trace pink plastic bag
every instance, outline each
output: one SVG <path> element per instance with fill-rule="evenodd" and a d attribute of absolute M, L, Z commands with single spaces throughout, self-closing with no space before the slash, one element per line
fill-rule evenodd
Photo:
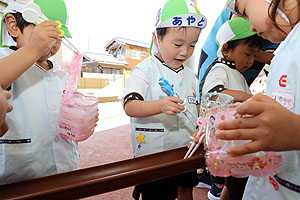
<path fill-rule="evenodd" d="M 94 133 L 94 129 L 96 125 L 95 121 L 97 113 L 98 100 L 96 97 L 83 95 L 82 93 L 76 91 L 77 82 L 80 76 L 81 65 L 82 59 L 82 55 L 76 52 L 73 57 L 72 61 L 70 65 L 69 72 L 66 84 L 66 90 L 62 96 L 59 116 L 58 129 L 59 134 L 64 137 L 77 141 L 83 141 L 87 139 Z"/>
<path fill-rule="evenodd" d="M 198 119 L 199 131 L 205 132 L 206 163 L 209 170 L 212 175 L 222 177 L 234 176 L 235 177 L 246 177 L 250 175 L 255 176 L 265 176 L 277 174 L 282 164 L 282 157 L 279 153 L 271 152 L 259 152 L 238 157 L 231 157 L 226 153 L 226 149 L 230 147 L 235 147 L 249 142 L 250 141 L 242 140 L 228 141 L 216 139 L 215 135 L 215 131 L 217 130 L 215 125 L 219 122 L 223 120 L 228 120 L 240 117 L 243 117 L 236 113 L 236 108 L 239 104 L 225 104 L 221 105 L 212 100 L 206 102 L 206 108 L 204 115 L 205 116 Z M 202 107 L 205 107 L 203 104 Z"/>

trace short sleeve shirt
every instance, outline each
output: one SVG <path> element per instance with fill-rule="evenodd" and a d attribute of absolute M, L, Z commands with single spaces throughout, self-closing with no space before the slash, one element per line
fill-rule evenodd
<path fill-rule="evenodd" d="M 251 94 L 251 92 L 244 77 L 240 72 L 235 69 L 231 68 L 226 65 L 226 63 L 216 63 L 211 69 L 205 79 L 204 85 L 202 91 L 202 95 L 206 94 L 207 93 L 215 87 L 219 85 L 221 85 L 226 89 L 243 91 L 244 92 Z"/>
<path fill-rule="evenodd" d="M 124 97 L 131 93 L 137 93 L 142 96 L 144 101 L 152 101 L 166 98 L 166 94 L 161 89 L 158 83 L 160 77 L 165 78 L 169 83 L 173 85 L 174 91 L 177 92 L 181 99 L 186 99 L 186 106 L 194 116 L 197 116 L 196 99 L 196 78 L 194 73 L 190 68 L 183 66 L 179 71 L 175 71 L 165 65 L 155 57 L 151 56 L 135 67 L 131 73 L 124 90 L 123 97 Z M 196 125 L 189 121 L 186 116 L 182 113 L 173 116 L 162 113 L 157 115 L 141 118 L 131 118 L 131 138 L 133 151 L 135 156 L 141 156 L 187 146 L 190 140 L 190 137 L 196 129 Z"/>

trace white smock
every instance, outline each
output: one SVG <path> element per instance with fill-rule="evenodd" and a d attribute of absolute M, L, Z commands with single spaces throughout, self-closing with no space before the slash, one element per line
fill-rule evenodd
<path fill-rule="evenodd" d="M 196 77 L 193 71 L 189 68 L 184 66 L 181 71 L 175 71 L 168 67 L 162 64 L 162 62 L 152 55 L 139 64 L 133 69 L 124 89 L 123 98 L 127 95 L 133 93 L 137 93 L 143 97 L 144 101 L 152 101 L 167 98 L 166 94 L 162 91 L 158 82 L 161 77 L 165 78 L 170 84 L 174 85 L 174 91 L 179 95 L 182 100 L 186 99 L 186 107 L 197 117 L 196 98 Z M 190 137 L 196 130 L 196 125 L 190 122 L 183 113 L 175 115 L 167 115 L 163 113 L 157 115 L 141 118 L 137 118 L 131 117 L 131 138 L 133 151 L 135 156 L 141 156 L 187 146 L 191 140 Z"/>

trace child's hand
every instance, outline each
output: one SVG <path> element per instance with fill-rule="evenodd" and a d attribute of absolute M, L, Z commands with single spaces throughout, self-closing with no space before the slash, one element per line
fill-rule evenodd
<path fill-rule="evenodd" d="M 235 156 L 243 155 L 260 151 L 275 151 L 300 150 L 300 116 L 293 113 L 271 98 L 261 94 L 257 94 L 237 108 L 237 112 L 242 115 L 249 115 L 249 117 L 244 117 L 237 119 L 223 121 L 217 125 L 218 130 L 216 133 L 216 138 L 224 140 L 251 140 L 251 142 L 241 146 L 228 149 L 227 151 L 230 155 Z"/>
<path fill-rule="evenodd" d="M 7 103 L 7 101 L 10 97 L 10 93 L 2 89 L 1 85 L 0 88 L 0 137 L 1 137 L 7 132 L 8 128 L 8 127 L 7 123 L 5 119 L 6 115 L 6 113 L 11 111 L 13 109 L 11 105 Z"/>
<path fill-rule="evenodd" d="M 34 52 L 37 57 L 38 58 L 42 56 L 47 55 L 51 52 L 51 50 L 56 44 L 60 39 L 59 37 L 60 31 L 55 27 L 57 27 L 57 23 L 53 21 L 48 20 L 39 24 L 33 28 L 33 31 L 28 43 L 26 46 L 30 48 Z"/>
<path fill-rule="evenodd" d="M 162 112 L 168 115 L 176 115 L 178 113 L 182 112 L 184 110 L 184 106 L 180 106 L 178 103 L 182 104 L 184 102 L 181 99 L 173 96 L 167 96 L 166 98 L 160 101 L 160 108 L 161 112 Z"/>

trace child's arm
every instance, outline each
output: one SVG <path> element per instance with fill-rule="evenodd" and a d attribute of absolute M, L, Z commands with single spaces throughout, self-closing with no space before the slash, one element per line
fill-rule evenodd
<path fill-rule="evenodd" d="M 272 59 L 273 59 L 274 55 L 273 53 L 264 51 L 260 51 L 256 56 L 255 61 L 262 62 L 260 63 L 270 64 Z"/>
<path fill-rule="evenodd" d="M 173 96 L 169 96 L 165 98 L 165 99 L 152 101 L 132 100 L 128 101 L 125 105 L 124 108 L 127 115 L 131 117 L 138 117 L 136 118 L 147 117 L 159 114 L 164 113 L 168 115 L 175 115 L 180 112 L 184 110 L 184 106 L 181 106 L 177 103 L 184 103 L 182 102 L 184 101 L 179 98 Z"/>
<path fill-rule="evenodd" d="M 233 97 L 234 97 L 234 102 L 243 102 L 247 100 L 252 97 L 252 94 L 249 94 L 245 92 L 237 90 L 232 90 L 226 89 L 220 92 L 226 94 L 227 94 Z"/>
<path fill-rule="evenodd" d="M 10 85 L 30 67 L 38 60 L 41 56 L 46 55 L 50 52 L 52 47 L 56 44 L 57 40 L 59 40 L 59 31 L 56 27 L 58 23 L 51 21 L 45 21 L 35 27 L 31 36 L 27 44 L 19 49 L 14 53 L 4 58 L 0 59 L 0 83 L 4 89 Z"/>
<path fill-rule="evenodd" d="M 1 85 L 0 87 L 0 137 L 4 135 L 8 129 L 8 126 L 6 120 L 5 122 L 6 113 L 11 111 L 12 110 L 12 106 L 11 105 L 7 103 L 7 101 L 10 97 L 10 93 L 2 89 Z"/>

